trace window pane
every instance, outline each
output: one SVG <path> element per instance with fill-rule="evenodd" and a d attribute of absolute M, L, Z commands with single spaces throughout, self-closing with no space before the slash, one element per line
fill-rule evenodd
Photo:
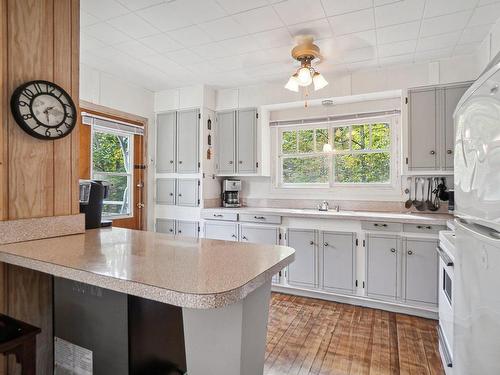
<path fill-rule="evenodd" d="M 328 183 L 328 164 L 327 162 L 328 158 L 320 156 L 318 157 L 296 158 L 283 158 L 283 183 Z"/>
<path fill-rule="evenodd" d="M 369 149 L 370 145 L 370 125 L 356 125 L 352 127 L 352 150 L 364 150 Z"/>
<path fill-rule="evenodd" d="M 322 152 L 323 150 L 323 146 L 328 143 L 328 129 L 324 128 L 326 129 L 316 129 L 316 151 L 318 152 Z"/>
<path fill-rule="evenodd" d="M 349 127 L 338 127 L 333 129 L 334 131 L 334 149 L 337 150 L 349 150 Z"/>
<path fill-rule="evenodd" d="M 120 172 L 124 173 L 129 172 L 129 151 L 130 153 L 129 137 L 95 131 L 93 135 L 92 153 L 93 169 L 95 171 L 108 172 Z"/>
<path fill-rule="evenodd" d="M 335 181 L 341 183 L 385 183 L 389 182 L 390 176 L 390 153 L 371 153 L 352 155 L 337 155 L 335 158 Z"/>
<path fill-rule="evenodd" d="M 372 149 L 388 149 L 390 146 L 390 129 L 388 124 L 384 123 L 370 125 L 372 126 Z"/>
<path fill-rule="evenodd" d="M 307 152 L 313 152 L 314 150 L 314 144 L 313 140 L 314 134 L 313 128 L 309 130 L 299 130 L 299 151 L 300 153 Z"/>
<path fill-rule="evenodd" d="M 106 174 L 94 173 L 94 179 L 103 181 L 107 181 L 110 185 L 108 197 L 104 200 L 103 211 L 103 216 L 118 215 L 130 215 L 130 205 L 129 200 L 130 196 L 128 187 L 129 185 L 129 176 L 104 175 Z"/>
<path fill-rule="evenodd" d="M 297 132 L 295 131 L 286 131 L 282 133 L 282 152 L 285 153 L 296 153 L 297 151 Z"/>

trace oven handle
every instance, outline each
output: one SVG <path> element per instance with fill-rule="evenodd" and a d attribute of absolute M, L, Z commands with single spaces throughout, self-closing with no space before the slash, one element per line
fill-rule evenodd
<path fill-rule="evenodd" d="M 455 266 L 454 265 L 454 263 L 444 250 L 442 249 L 440 245 L 437 245 L 436 250 L 438 253 L 440 257 L 446 265 L 446 266 L 451 267 Z"/>

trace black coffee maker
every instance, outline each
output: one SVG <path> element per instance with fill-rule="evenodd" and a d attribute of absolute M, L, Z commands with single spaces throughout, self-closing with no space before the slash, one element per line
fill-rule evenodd
<path fill-rule="evenodd" d="M 102 217 L 103 201 L 108 197 L 109 191 L 109 185 L 106 181 L 90 180 L 80 180 L 79 188 L 80 212 L 85 214 L 85 225 L 86 229 L 95 229 L 104 226 L 102 222 Z"/>

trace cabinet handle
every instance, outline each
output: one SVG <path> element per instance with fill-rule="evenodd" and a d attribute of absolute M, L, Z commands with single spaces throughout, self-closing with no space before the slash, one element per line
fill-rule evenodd
<path fill-rule="evenodd" d="M 180 193 L 177 195 L 180 197 L 182 197 L 182 194 Z"/>
<path fill-rule="evenodd" d="M 324 242 L 324 246 L 327 247 L 330 245 L 326 242 Z"/>
<path fill-rule="evenodd" d="M 395 254 L 396 250 L 395 248 L 391 248 L 390 250 L 393 254 L 394 252 Z"/>
<path fill-rule="evenodd" d="M 232 165 L 233 163 L 233 161 L 229 161 L 228 164 Z"/>
<path fill-rule="evenodd" d="M 232 238 L 236 238 L 238 237 L 234 234 L 232 234 Z"/>
<path fill-rule="evenodd" d="M 409 255 L 413 255 L 413 253 L 410 249 L 407 253 Z"/>
<path fill-rule="evenodd" d="M 265 217 L 263 216 L 254 216 L 254 219 L 263 220 L 265 220 Z"/>
<path fill-rule="evenodd" d="M 242 236 L 243 241 L 244 240 L 248 240 L 246 236 Z"/>
<path fill-rule="evenodd" d="M 452 154 L 452 150 L 447 150 L 447 154 L 451 155 Z"/>
<path fill-rule="evenodd" d="M 239 161 L 239 164 L 243 164 L 243 161 Z"/>
<path fill-rule="evenodd" d="M 214 217 L 223 217 L 223 215 L 221 214 L 213 214 Z"/>
<path fill-rule="evenodd" d="M 180 160 L 177 162 L 180 164 L 182 164 L 182 161 Z"/>
<path fill-rule="evenodd" d="M 433 150 L 431 150 L 430 153 L 431 155 L 435 155 L 436 152 Z"/>
<path fill-rule="evenodd" d="M 175 194 L 171 192 L 170 194 L 169 192 L 169 196 L 173 196 Z"/>
<path fill-rule="evenodd" d="M 417 228 L 420 229 L 430 229 L 428 230 L 432 229 L 431 226 L 426 226 L 418 225 Z"/>
<path fill-rule="evenodd" d="M 170 160 L 170 164 L 173 164 L 175 162 L 172 160 Z"/>
<path fill-rule="evenodd" d="M 314 241 L 310 241 L 310 245 L 314 245 Z"/>
<path fill-rule="evenodd" d="M 178 230 L 179 235 L 181 233 L 183 232 L 180 230 Z"/>
<path fill-rule="evenodd" d="M 374 223 L 374 226 L 377 227 L 387 227 L 387 224 L 384 224 Z"/>
<path fill-rule="evenodd" d="M 169 229 L 169 232 L 173 232 L 173 229 Z"/>

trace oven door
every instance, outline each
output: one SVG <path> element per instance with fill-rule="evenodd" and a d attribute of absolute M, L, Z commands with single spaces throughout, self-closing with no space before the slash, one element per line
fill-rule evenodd
<path fill-rule="evenodd" d="M 439 324 L 443 343 L 447 347 L 443 350 L 447 350 L 449 358 L 445 358 L 445 365 L 450 367 L 451 361 L 453 358 L 453 300 L 454 297 L 453 292 L 453 265 L 447 265 L 450 264 L 446 259 L 440 258 L 440 265 L 439 269 L 440 273 L 439 278 Z"/>

